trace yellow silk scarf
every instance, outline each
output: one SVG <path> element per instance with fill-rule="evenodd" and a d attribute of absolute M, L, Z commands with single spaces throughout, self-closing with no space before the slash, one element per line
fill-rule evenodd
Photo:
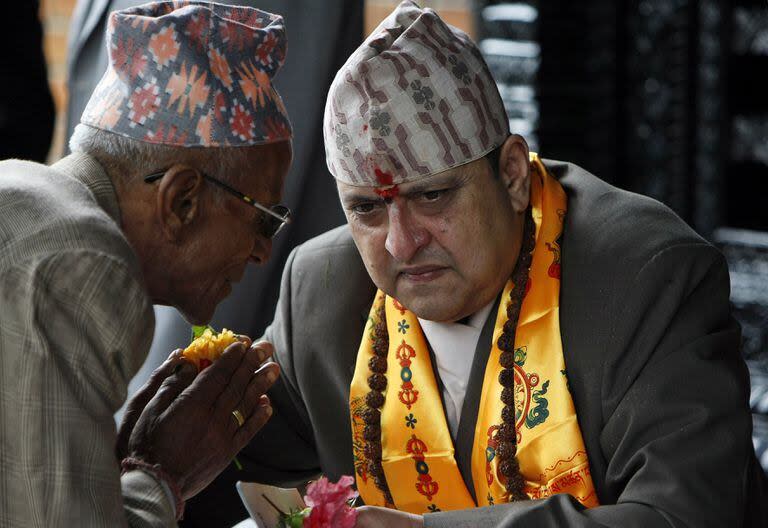
<path fill-rule="evenodd" d="M 359 350 L 350 395 L 350 406 L 357 487 L 366 504 L 391 507 L 417 514 L 485 506 L 506 502 L 509 498 L 498 467 L 496 434 L 501 421 L 500 351 L 496 343 L 503 330 L 513 284 L 509 280 L 504 289 L 496 318 L 491 350 L 485 372 L 475 431 L 471 463 L 476 503 L 467 489 L 454 458 L 454 447 L 445 416 L 426 341 L 416 315 L 382 292 L 377 291 Z M 529 289 L 523 299 L 515 339 L 515 396 L 517 455 L 527 494 L 532 498 L 542 498 L 557 493 L 569 493 L 586 507 L 599 505 L 590 475 L 587 456 L 567 382 L 559 325 L 560 243 L 566 207 L 566 196 L 561 186 L 547 171 L 536 155 L 531 154 L 531 210 L 536 229 L 536 240 L 529 277 Z M 373 332 L 382 303 L 385 307 L 389 345 L 386 376 L 385 402 L 381 410 L 382 466 L 394 504 L 386 504 L 384 496 L 367 473 L 362 414 L 366 407 L 365 398 L 368 391 L 369 361 L 373 356 Z"/>

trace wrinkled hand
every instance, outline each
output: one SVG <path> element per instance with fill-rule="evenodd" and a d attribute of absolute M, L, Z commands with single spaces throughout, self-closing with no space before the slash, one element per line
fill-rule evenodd
<path fill-rule="evenodd" d="M 169 356 L 166 361 L 155 370 L 145 384 L 138 390 L 127 404 L 120 424 L 116 446 L 116 457 L 119 462 L 128 456 L 128 446 L 130 438 L 137 421 L 147 404 L 155 395 L 163 382 L 170 376 L 175 373 L 175 369 L 184 363 L 183 349 L 176 349 Z M 251 339 L 244 335 L 237 335 L 237 338 L 248 346 L 251 346 Z M 268 342 L 262 343 L 272 347 Z"/>
<path fill-rule="evenodd" d="M 118 462 L 128 456 L 128 446 L 131 434 L 137 421 L 147 404 L 155 395 L 165 379 L 172 375 L 175 369 L 185 361 L 182 356 L 182 348 L 173 351 L 165 362 L 153 372 L 148 380 L 135 394 L 127 404 L 118 432 L 116 448 L 116 455 Z"/>
<path fill-rule="evenodd" d="M 370 506 L 364 506 L 357 508 L 358 514 L 355 528 L 422 528 L 424 525 L 422 516 L 385 508 Z"/>
<path fill-rule="evenodd" d="M 218 360 L 198 375 L 195 366 L 182 358 L 172 369 L 172 373 L 164 379 L 139 416 L 131 434 L 128 447 L 129 455 L 151 464 L 159 464 L 181 489 L 183 498 L 188 500 L 210 483 L 231 461 L 271 416 L 272 410 L 266 392 L 280 373 L 276 363 L 260 364 L 274 352 L 270 343 L 263 342 L 250 346 L 250 340 L 231 344 Z M 238 409 L 246 421 L 240 428 L 232 412 Z M 162 379 L 164 371 L 157 376 Z M 151 381 L 147 392 L 151 392 Z"/>

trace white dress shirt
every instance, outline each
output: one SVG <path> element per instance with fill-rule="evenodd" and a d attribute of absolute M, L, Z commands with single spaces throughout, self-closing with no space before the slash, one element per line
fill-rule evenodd
<path fill-rule="evenodd" d="M 437 369 L 444 386 L 443 393 L 446 415 L 451 434 L 455 441 L 472 364 L 477 344 L 483 327 L 494 303 L 492 302 L 471 316 L 467 324 L 459 323 L 442 323 L 419 319 L 423 332 L 435 355 Z"/>

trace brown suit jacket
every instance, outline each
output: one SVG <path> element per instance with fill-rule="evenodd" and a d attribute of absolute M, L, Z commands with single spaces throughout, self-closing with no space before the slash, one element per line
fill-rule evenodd
<path fill-rule="evenodd" d="M 766 517 L 760 510 L 763 480 L 752 449 L 747 370 L 739 354 L 739 328 L 730 315 L 728 270 L 722 256 L 667 208 L 653 200 L 616 189 L 572 164 L 545 162 L 566 190 L 569 199 L 562 249 L 561 330 L 568 377 L 601 507 L 586 511 L 567 494 L 542 500 L 426 515 L 426 526 L 547 526 L 683 527 L 764 526 Z M 283 374 L 281 383 L 270 393 L 277 413 L 240 457 L 246 468 L 242 478 L 290 485 L 322 472 L 334 479 L 354 472 L 348 406 L 349 388 L 357 352 L 375 289 L 367 274 L 347 228 L 342 226 L 304 244 L 293 252 L 284 271 L 279 307 L 265 337 L 274 343 Z M 469 456 L 490 338 L 489 322 L 478 344 L 456 442 L 456 460 L 471 490 Z"/>

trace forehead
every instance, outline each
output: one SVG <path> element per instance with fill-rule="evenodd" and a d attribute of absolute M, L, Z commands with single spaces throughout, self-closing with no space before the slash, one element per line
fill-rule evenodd
<path fill-rule="evenodd" d="M 471 178 L 475 173 L 479 163 L 483 162 L 482 158 L 470 163 L 448 170 L 424 177 L 415 181 L 403 183 L 398 185 L 398 195 L 405 196 L 422 192 L 427 190 L 456 185 L 464 182 Z M 356 186 L 336 179 L 337 186 L 342 199 L 358 196 L 363 197 L 377 197 L 376 189 L 380 187 L 370 186 Z"/>

